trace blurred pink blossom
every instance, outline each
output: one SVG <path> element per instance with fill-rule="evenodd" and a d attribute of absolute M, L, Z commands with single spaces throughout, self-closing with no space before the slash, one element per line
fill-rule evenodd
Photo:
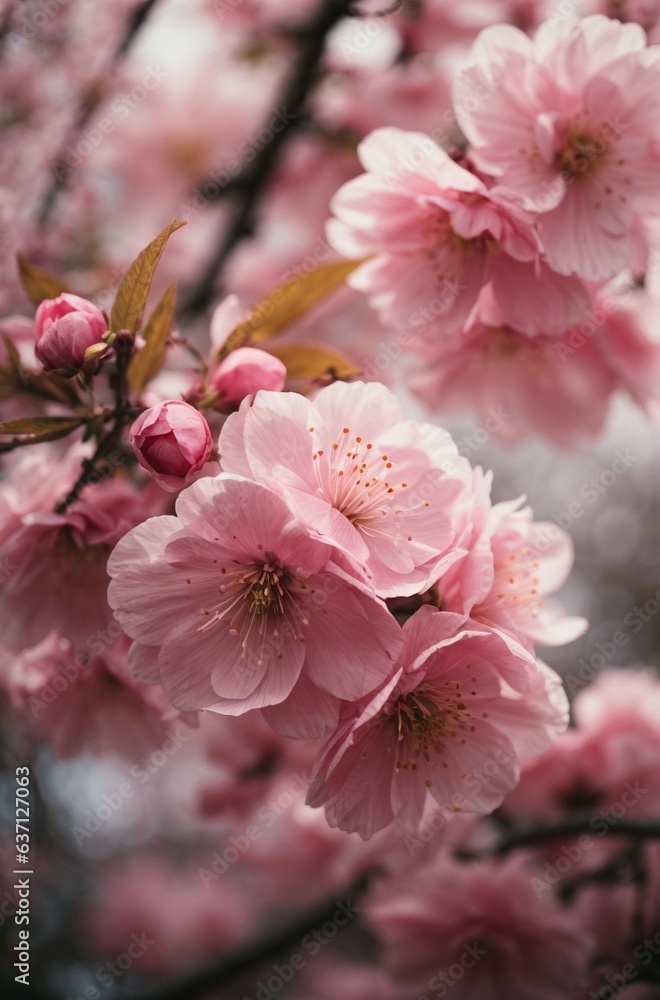
<path fill-rule="evenodd" d="M 433 862 L 381 886 L 367 906 L 368 916 L 385 943 L 385 966 L 393 976 L 406 1000 L 433 991 L 447 991 L 458 1000 L 503 1000 L 582 1000 L 585 995 L 591 936 L 581 929 L 577 914 L 539 899 L 532 886 L 533 869 L 519 859 L 500 864 L 492 863 L 461 865 L 440 853 Z"/>
<path fill-rule="evenodd" d="M 0 648 L 0 663 L 3 669 L 2 684 L 8 692 L 13 706 L 20 714 L 26 729 L 50 740 L 57 757 L 68 758 L 87 751 L 99 755 L 116 753 L 132 762 L 165 738 L 167 727 L 165 717 L 171 710 L 160 688 L 148 688 L 135 682 L 129 673 L 126 660 L 127 646 L 125 640 L 113 643 L 96 636 L 87 653 L 75 655 L 70 643 L 53 632 L 35 646 L 17 653 Z"/>

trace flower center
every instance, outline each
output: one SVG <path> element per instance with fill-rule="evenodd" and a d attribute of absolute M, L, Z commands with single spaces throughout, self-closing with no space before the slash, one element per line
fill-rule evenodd
<path fill-rule="evenodd" d="M 607 151 L 607 143 L 602 136 L 593 136 L 578 128 L 569 128 L 566 135 L 563 146 L 555 155 L 555 164 L 558 170 L 568 175 L 573 179 L 578 179 L 593 173 Z"/>
<path fill-rule="evenodd" d="M 270 558 L 266 563 L 246 566 L 230 574 L 223 568 L 221 572 L 225 578 L 217 587 L 222 596 L 219 602 L 211 608 L 202 609 L 203 614 L 211 617 L 198 629 L 202 632 L 221 620 L 229 621 L 229 634 L 241 638 L 241 660 L 246 658 L 250 649 L 256 656 L 258 665 L 263 665 L 267 646 L 275 645 L 277 658 L 282 659 L 281 642 L 283 635 L 296 641 L 304 641 L 303 627 L 309 624 L 307 617 L 299 606 L 295 589 L 296 580 Z"/>
<path fill-rule="evenodd" d="M 267 616 L 272 612 L 276 616 L 284 615 L 284 601 L 286 597 L 286 592 L 281 581 L 284 575 L 283 571 L 279 567 L 275 568 L 267 565 L 261 568 L 260 574 L 249 590 L 249 598 L 250 602 L 249 611 L 250 615 Z"/>
<path fill-rule="evenodd" d="M 472 716 L 461 696 L 459 684 L 444 685 L 442 692 L 424 691 L 415 691 L 399 697 L 395 703 L 392 718 L 397 728 L 396 771 L 406 770 L 417 771 L 421 759 L 430 764 L 434 753 L 439 760 L 442 767 L 448 766 L 443 757 L 447 739 L 459 737 L 464 744 L 465 740 L 461 733 L 475 731 L 471 721 Z M 427 788 L 433 784 L 430 777 L 426 782 Z"/>
<path fill-rule="evenodd" d="M 327 454 L 322 448 L 313 452 L 317 482 L 329 502 L 357 528 L 370 535 L 385 534 L 381 520 L 391 514 L 400 515 L 430 505 L 428 500 L 410 507 L 399 506 L 403 491 L 408 490 L 408 482 L 396 482 L 395 462 L 370 442 L 364 442 L 361 436 L 353 436 L 349 427 L 344 427 Z"/>
<path fill-rule="evenodd" d="M 489 328 L 489 338 L 486 342 L 486 346 L 489 353 L 493 353 L 501 357 L 510 356 L 519 353 L 523 346 L 521 336 L 509 327 L 505 326 Z"/>

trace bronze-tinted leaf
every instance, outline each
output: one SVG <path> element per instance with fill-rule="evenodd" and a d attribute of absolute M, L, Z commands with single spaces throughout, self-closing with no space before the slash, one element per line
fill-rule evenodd
<path fill-rule="evenodd" d="M 168 338 L 171 332 L 175 309 L 176 293 L 176 285 L 172 285 L 165 293 L 151 314 L 142 332 L 145 344 L 132 358 L 128 371 L 129 384 L 134 393 L 139 394 L 159 371 L 164 361 Z"/>
<path fill-rule="evenodd" d="M 13 361 L 9 364 L 0 366 L 0 398 L 6 398 L 18 394 L 33 398 L 35 402 L 41 402 L 45 399 L 63 403 L 74 407 L 80 404 L 81 400 L 76 391 L 73 382 L 53 372 L 38 371 L 19 367 Z"/>
<path fill-rule="evenodd" d="M 82 425 L 84 421 L 80 418 L 74 417 L 38 416 L 13 419 L 0 423 L 0 437 L 8 436 L 19 440 L 21 444 L 28 444 L 54 440 L 64 437 Z"/>
<path fill-rule="evenodd" d="M 11 339 L 4 331 L 0 330 L 0 335 L 5 346 L 10 367 L 16 372 L 20 374 L 22 370 L 22 366 L 19 354 L 15 344 Z"/>
<path fill-rule="evenodd" d="M 360 374 L 360 370 L 350 361 L 338 353 L 308 343 L 301 343 L 282 346 L 276 346 L 269 348 L 269 352 L 281 360 L 286 365 L 288 378 L 293 379 L 315 380 L 320 379 L 343 380 L 353 378 Z"/>
<path fill-rule="evenodd" d="M 31 302 L 36 306 L 46 299 L 55 298 L 67 290 L 67 286 L 63 281 L 30 263 L 22 254 L 18 254 L 17 259 L 20 279 L 26 293 Z"/>
<path fill-rule="evenodd" d="M 342 285 L 346 277 L 361 264 L 363 260 L 341 260 L 328 263 L 291 278 L 274 290 L 252 310 L 250 317 L 230 334 L 221 352 L 221 357 L 249 342 L 256 342 L 271 338 L 285 329 Z"/>
<path fill-rule="evenodd" d="M 138 328 L 141 321 L 154 273 L 170 236 L 187 223 L 182 221 L 173 221 L 137 256 L 120 283 L 110 316 L 110 330 L 114 332 L 125 330 L 134 333 Z"/>

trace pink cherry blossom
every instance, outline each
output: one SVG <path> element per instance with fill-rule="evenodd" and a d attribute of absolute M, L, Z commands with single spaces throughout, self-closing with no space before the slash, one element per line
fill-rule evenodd
<path fill-rule="evenodd" d="M 576 912 L 554 906 L 539 898 L 532 885 L 534 870 L 520 858 L 503 863 L 459 864 L 441 853 L 429 864 L 383 884 L 366 906 L 369 920 L 383 940 L 386 967 L 407 998 L 448 991 L 458 1000 L 581 1000 L 585 997 L 591 936 L 580 927 Z"/>
<path fill-rule="evenodd" d="M 99 652 L 75 655 L 69 642 L 52 632 L 36 646 L 18 653 L 0 649 L 0 661 L 3 666 L 3 684 L 8 691 L 14 708 L 20 713 L 27 730 L 49 739 L 57 756 L 67 759 L 84 751 L 100 755 L 115 753 L 133 761 L 164 740 L 167 730 L 165 716 L 171 710 L 160 689 L 138 685 L 129 674 L 126 659 L 127 645 L 124 639 L 105 649 L 98 638 L 93 648 Z"/>
<path fill-rule="evenodd" d="M 200 771 L 200 786 L 198 796 L 198 807 L 201 816 L 236 816 L 245 821 L 267 796 L 270 800 L 272 791 L 284 775 L 293 784 L 291 776 L 299 778 L 298 785 L 301 792 L 305 785 L 304 775 L 310 770 L 318 748 L 317 741 L 293 740 L 281 736 L 270 727 L 259 712 L 250 712 L 237 718 L 208 712 L 200 714 L 198 731 L 202 739 L 205 765 Z"/>
<path fill-rule="evenodd" d="M 515 445 L 533 433 L 542 435 L 561 448 L 571 447 L 580 437 L 593 438 L 603 430 L 613 394 L 622 375 L 615 371 L 599 341 L 605 334 L 590 335 L 597 329 L 588 316 L 583 324 L 567 328 L 558 339 L 541 333 L 533 338 L 507 324 L 488 287 L 484 291 L 466 329 L 460 338 L 418 348 L 425 366 L 408 375 L 412 390 L 430 409 L 448 411 L 473 406 L 488 431 L 508 444 Z M 619 341 L 631 365 L 643 357 L 649 359 L 650 349 L 635 351 L 634 343 Z M 643 368 L 636 366 L 634 370 L 639 380 Z"/>
<path fill-rule="evenodd" d="M 618 295 L 609 290 L 605 290 L 595 299 L 596 309 L 602 304 L 606 317 L 599 331 L 598 344 L 616 382 L 616 387 L 629 395 L 637 405 L 650 414 L 657 413 L 660 400 L 660 341 L 657 328 L 657 301 L 644 291 L 639 290 Z"/>
<path fill-rule="evenodd" d="M 174 492 L 188 485 L 207 462 L 213 448 L 210 428 L 204 416 L 192 406 L 182 400 L 168 400 L 149 407 L 135 421 L 130 429 L 129 438 L 138 461 L 167 492 Z"/>
<path fill-rule="evenodd" d="M 660 793 L 660 684 L 653 670 L 628 670 L 608 668 L 576 695 L 572 712 L 577 727 L 565 733 L 541 755 L 525 764 L 520 784 L 510 795 L 505 803 L 507 811 L 516 810 L 519 815 L 537 818 L 559 818 L 572 809 L 593 816 L 597 833 L 608 824 L 598 815 L 602 808 L 606 817 L 612 805 L 631 816 L 654 815 Z M 576 674 L 570 673 L 567 679 L 569 690 L 575 691 Z"/>
<path fill-rule="evenodd" d="M 585 13 L 601 13 L 625 23 L 630 22 L 638 22 L 648 34 L 655 28 L 657 28 L 660 17 L 660 0 L 586 0 Z M 649 41 L 657 42 L 657 38 L 649 38 Z"/>
<path fill-rule="evenodd" d="M 459 125 L 471 144 L 470 155 L 478 167 L 518 193 L 529 210 L 539 213 L 539 233 L 550 266 L 563 275 L 577 274 L 588 280 L 608 279 L 624 268 L 630 253 L 629 238 L 636 213 L 643 213 L 660 190 L 657 156 L 653 148 L 660 138 L 660 49 L 647 47 L 643 30 L 637 24 L 625 24 L 597 15 L 579 21 L 571 17 L 551 18 L 540 27 L 533 41 L 515 27 L 502 25 L 484 29 L 472 48 L 467 65 L 454 82 L 454 101 Z"/>
<path fill-rule="evenodd" d="M 476 470 L 473 478 L 474 512 L 472 525 L 460 543 L 467 554 L 455 562 L 434 585 L 441 608 L 470 616 L 477 621 L 492 625 L 527 643 L 531 651 L 534 643 L 551 646 L 572 642 L 586 630 L 587 622 L 583 618 L 565 616 L 560 606 L 543 600 L 563 585 L 573 565 L 574 553 L 570 537 L 553 522 L 534 522 L 531 507 L 523 505 L 525 497 L 492 505 L 489 498 L 490 480 Z"/>
<path fill-rule="evenodd" d="M 355 700 L 377 687 L 390 672 L 402 640 L 395 619 L 368 588 L 331 563 L 333 550 L 301 524 L 281 497 L 264 486 L 231 474 L 197 481 L 178 497 L 175 516 L 161 516 L 138 526 L 121 540 L 111 556 L 109 599 L 121 626 L 137 642 L 131 658 L 137 679 L 161 684 L 173 705 L 181 710 L 210 709 L 227 715 L 241 715 L 250 709 L 262 708 L 268 721 L 287 735 L 315 738 L 337 722 L 339 699 Z"/>
<path fill-rule="evenodd" d="M 233 351 L 222 360 L 209 377 L 209 387 L 220 394 L 220 403 L 229 406 L 236 406 L 246 397 L 260 390 L 282 391 L 286 378 L 286 367 L 278 358 L 264 350 L 248 347 L 242 347 Z"/>
<path fill-rule="evenodd" d="M 200 855 L 197 864 L 174 864 L 151 854 L 138 854 L 103 870 L 98 889 L 97 902 L 82 933 L 97 954 L 115 956 L 126 951 L 127 942 L 138 941 L 138 948 L 133 951 L 136 967 L 153 977 L 184 970 L 237 946 L 253 927 L 251 908 L 243 891 L 227 876 L 215 889 L 204 886 L 199 876 L 200 867 L 206 859 Z M 147 939 L 147 947 L 139 945 Z"/>
<path fill-rule="evenodd" d="M 88 348 L 100 343 L 103 335 L 108 329 L 108 323 L 102 312 L 87 300 L 75 295 L 64 293 L 57 298 L 44 300 L 37 309 L 35 320 L 35 333 L 36 339 L 35 352 L 38 359 L 47 369 L 79 370 L 86 367 L 85 355 Z M 98 354 L 93 364 L 98 361 Z"/>
<path fill-rule="evenodd" d="M 124 533 L 157 508 L 152 490 L 137 490 L 129 482 L 118 477 L 109 478 L 122 457 L 115 451 L 99 469 L 99 474 L 63 512 L 57 512 L 56 506 L 68 497 L 80 472 L 82 461 L 90 456 L 89 445 L 75 444 L 60 456 L 43 446 L 34 446 L 20 456 L 0 490 L 0 632 L 3 643 L 14 649 L 33 646 L 54 630 L 71 642 L 77 652 L 87 647 L 90 639 L 107 628 L 112 621 L 112 613 L 107 601 L 107 558 L 112 547 Z"/>
<path fill-rule="evenodd" d="M 522 211 L 514 191 L 499 188 L 490 189 L 475 175 L 454 161 L 426 135 L 383 127 L 371 133 L 359 146 L 360 161 L 368 172 L 342 186 L 330 205 L 336 217 L 328 223 L 328 239 L 339 253 L 351 258 L 372 257 L 346 279 L 350 285 L 367 293 L 385 321 L 435 339 L 438 335 L 449 336 L 465 323 L 482 287 L 490 280 L 495 298 L 512 321 L 523 315 L 526 332 L 560 334 L 568 323 L 579 319 L 588 309 L 588 297 L 578 282 L 557 276 L 540 264 L 541 245 L 530 214 Z"/>
<path fill-rule="evenodd" d="M 355 881 L 358 876 L 376 865 L 392 841 L 391 831 L 384 831 L 367 843 L 356 834 L 348 835 L 329 826 L 323 813 L 304 804 L 308 773 L 282 773 L 265 800 L 266 808 L 261 805 L 255 809 L 251 820 L 257 824 L 267 822 L 262 836 L 252 844 L 242 859 L 246 870 L 259 878 L 262 897 L 277 911 L 285 898 L 288 905 L 301 909 Z M 245 826 L 237 826 L 238 835 Z"/>
<path fill-rule="evenodd" d="M 253 402 L 229 417 L 222 430 L 218 446 L 223 470 L 269 482 L 284 495 L 304 524 L 351 560 L 380 596 L 408 595 L 422 589 L 439 565 L 452 559 L 453 519 L 458 516 L 469 467 L 445 431 L 430 425 L 403 419 L 397 398 L 381 384 L 336 383 L 321 390 L 312 402 L 294 393 L 258 393 Z"/>
<path fill-rule="evenodd" d="M 566 702 L 558 697 L 554 675 L 538 673 L 533 657 L 508 637 L 462 616 L 426 607 L 416 612 L 403 627 L 404 645 L 391 680 L 357 710 L 351 708 L 320 754 L 307 801 L 314 806 L 324 804 L 330 824 L 367 838 L 397 818 L 414 828 L 422 816 L 428 794 L 446 814 L 462 811 L 485 814 L 495 809 L 518 780 L 520 758 L 535 753 L 565 727 L 567 719 Z"/>

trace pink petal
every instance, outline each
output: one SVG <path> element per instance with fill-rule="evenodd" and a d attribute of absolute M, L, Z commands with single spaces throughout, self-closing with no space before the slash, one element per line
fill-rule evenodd
<path fill-rule="evenodd" d="M 273 729 L 283 736 L 302 739 L 317 739 L 325 737 L 336 728 L 339 718 L 340 701 L 334 696 L 323 691 L 312 682 L 303 671 L 289 694 L 283 702 L 262 709 L 262 715 Z"/>

